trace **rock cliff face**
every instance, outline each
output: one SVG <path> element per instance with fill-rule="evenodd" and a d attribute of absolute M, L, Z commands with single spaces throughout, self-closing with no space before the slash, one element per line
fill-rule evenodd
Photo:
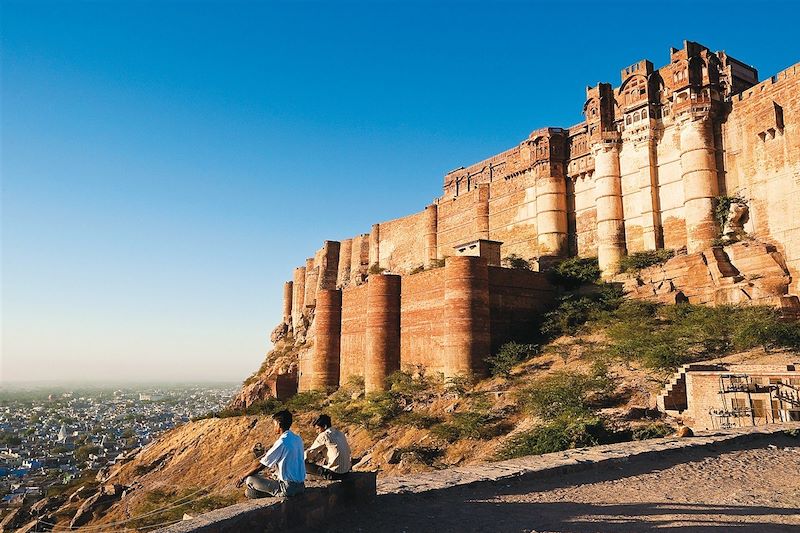
<path fill-rule="evenodd" d="M 797 297 L 788 293 L 792 283 L 792 278 L 783 257 L 774 246 L 752 240 L 746 240 L 725 246 L 712 247 L 696 253 L 678 255 L 663 264 L 647 268 L 635 275 L 621 276 L 616 279 L 623 282 L 626 294 L 630 297 L 674 304 L 684 302 L 707 305 L 739 304 L 750 305 L 766 305 L 778 307 L 788 316 L 797 317 L 800 312 L 800 302 Z"/>
<path fill-rule="evenodd" d="M 241 390 L 232 400 L 229 407 L 233 409 L 242 410 L 270 397 L 285 399 L 297 392 L 297 386 L 300 358 L 312 348 L 314 331 L 312 314 L 303 315 L 293 328 L 288 323 L 283 322 L 274 329 L 271 335 L 273 349 L 267 353 L 266 357 L 260 368 L 244 382 Z"/>

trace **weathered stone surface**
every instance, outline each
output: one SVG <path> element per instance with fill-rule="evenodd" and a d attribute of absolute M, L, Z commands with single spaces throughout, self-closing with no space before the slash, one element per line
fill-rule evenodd
<path fill-rule="evenodd" d="M 649 267 L 632 276 L 620 276 L 616 279 L 623 282 L 624 291 L 631 297 L 667 303 L 679 303 L 683 298 L 690 303 L 710 305 L 740 304 L 768 305 L 792 309 L 795 298 L 790 298 L 782 305 L 782 298 L 791 297 L 788 293 L 792 280 L 781 255 L 774 246 L 752 240 L 746 240 L 721 247 L 712 247 L 693 254 L 679 255 L 660 265 Z"/>

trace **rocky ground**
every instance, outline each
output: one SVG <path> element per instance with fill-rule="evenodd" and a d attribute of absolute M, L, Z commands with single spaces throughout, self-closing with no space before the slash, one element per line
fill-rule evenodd
<path fill-rule="evenodd" d="M 411 495 L 382 495 L 374 506 L 342 518 L 320 531 L 333 532 L 409 532 L 424 531 L 451 532 L 480 531 L 571 532 L 639 532 L 669 529 L 697 532 L 758 531 L 800 531 L 800 440 L 780 435 L 770 441 L 725 445 L 718 449 L 693 449 L 679 455 L 634 458 L 625 464 L 565 475 L 557 479 L 535 481 L 496 483 Z"/>

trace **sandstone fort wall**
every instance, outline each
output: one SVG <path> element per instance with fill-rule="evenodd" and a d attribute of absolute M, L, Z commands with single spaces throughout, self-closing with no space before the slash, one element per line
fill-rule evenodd
<path fill-rule="evenodd" d="M 644 59 L 621 70 L 619 86 L 603 82 L 586 89 L 582 122 L 567 128 L 547 127 L 534 130 L 518 145 L 469 166 L 457 168 L 443 176 L 442 196 L 416 214 L 371 225 L 369 232 L 325 244 L 296 271 L 290 284 L 285 285 L 284 322 L 296 328 L 316 313 L 315 354 L 336 354 L 338 367 L 326 366 L 309 354 L 301 365 L 301 387 L 331 386 L 357 374 L 375 390 L 391 371 L 405 365 L 418 365 L 449 375 L 462 372 L 483 373 L 485 357 L 507 339 L 523 340 L 554 296 L 542 274 L 501 268 L 487 250 L 500 248 L 500 257 L 519 256 L 541 272 L 567 256 L 597 257 L 604 279 L 615 279 L 621 258 L 638 251 L 672 249 L 678 256 L 664 266 L 644 271 L 626 287 L 633 296 L 667 302 L 685 301 L 715 305 L 725 303 L 759 303 L 785 307 L 797 306 L 800 279 L 800 63 L 759 84 L 756 70 L 722 52 L 686 40 L 680 49 L 670 48 L 668 64 L 659 68 Z M 729 224 L 721 228 L 715 208 L 723 195 L 744 197 L 746 203 L 729 214 Z M 339 316 L 330 306 L 337 288 L 342 296 Z M 402 277 L 375 276 L 381 271 Z"/>
<path fill-rule="evenodd" d="M 800 63 L 732 98 L 732 111 L 723 126 L 725 172 L 723 184 L 728 194 L 739 193 L 747 199 L 750 208 L 749 219 L 745 224 L 745 231 L 761 240 L 775 244 L 785 259 L 793 278 L 793 292 L 800 292 Z"/>
<path fill-rule="evenodd" d="M 401 301 L 401 366 L 406 367 L 419 365 L 431 371 L 444 373 L 445 369 L 444 362 L 440 356 L 443 352 L 444 344 L 444 270 L 440 268 L 404 277 L 402 282 Z"/>

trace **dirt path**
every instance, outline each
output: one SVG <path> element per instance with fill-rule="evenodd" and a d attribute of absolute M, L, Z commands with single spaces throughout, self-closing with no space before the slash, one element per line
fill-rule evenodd
<path fill-rule="evenodd" d="M 722 446 L 717 450 L 690 450 L 678 457 L 633 459 L 627 464 L 571 474 L 551 480 L 487 484 L 413 495 L 384 495 L 370 508 L 340 519 L 319 531 L 342 532 L 362 531 L 399 532 L 525 531 L 536 532 L 635 532 L 677 529 L 695 532 L 757 531 L 761 533 L 784 531 L 800 532 L 800 441 L 781 435 L 769 441 Z"/>

